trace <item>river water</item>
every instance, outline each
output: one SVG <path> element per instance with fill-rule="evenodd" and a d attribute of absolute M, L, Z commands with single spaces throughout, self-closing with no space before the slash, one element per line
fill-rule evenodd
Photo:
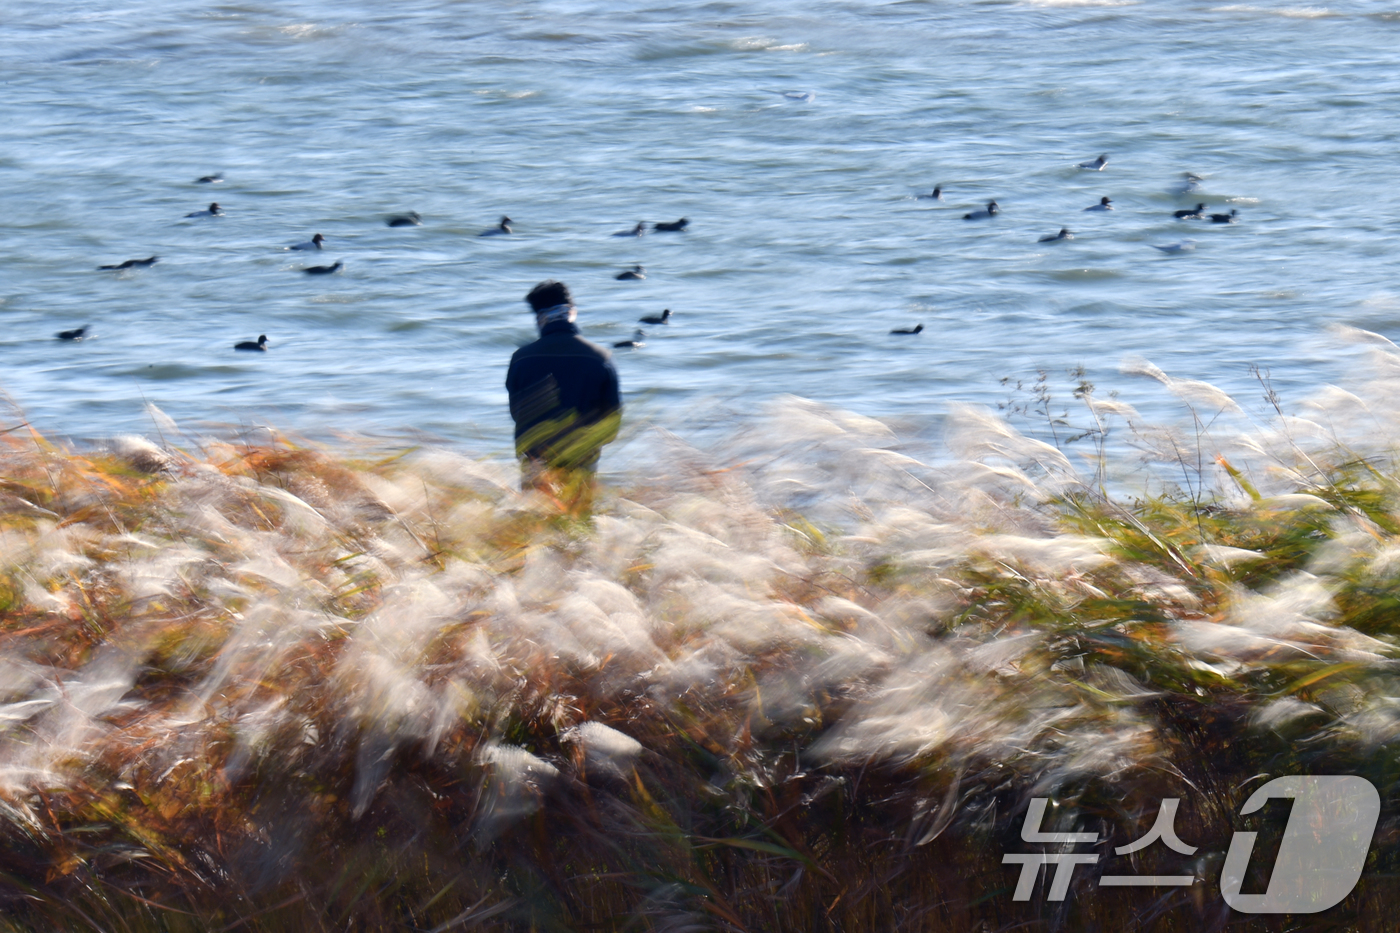
<path fill-rule="evenodd" d="M 1122 358 L 1143 355 L 1174 375 L 1208 380 L 1258 402 L 1248 365 L 1267 367 L 1285 400 L 1346 375 L 1357 354 L 1328 335 L 1332 323 L 1400 333 L 1400 189 L 1394 182 L 1400 115 L 1400 12 L 1359 0 L 1324 5 L 1158 1 L 681 3 L 306 0 L 284 3 L 81 2 L 61 5 L 8 0 L 0 27 L 0 322 L 0 384 L 40 431 L 79 439 L 154 430 L 147 401 L 187 426 L 268 424 L 304 434 L 421 432 L 484 454 L 510 449 L 503 376 L 511 350 L 532 337 L 522 296 L 538 280 L 556 276 L 574 289 L 586 335 L 605 344 L 630 337 L 638 317 L 671 308 L 673 323 L 649 329 L 646 347 L 616 357 L 632 419 L 675 429 L 788 392 L 884 418 L 932 421 L 951 402 L 997 403 L 1009 395 L 1002 381 L 1084 364 L 1101 391 L 1151 392 L 1117 370 Z M 1231 225 L 1173 220 L 1171 211 L 1200 202 L 1240 217 Z M 611 237 L 636 223 L 684 218 L 687 232 Z M 279 249 L 320 232 L 327 249 L 311 256 Z M 95 266 L 154 255 L 156 266 L 114 273 Z M 232 343 L 268 335 L 268 354 L 235 354 Z M 1002 214 L 981 223 L 960 218 L 994 197 Z M 504 214 L 514 219 L 512 236 L 478 237 Z M 423 225 L 390 229 L 384 218 L 411 209 Z M 306 276 L 302 266 L 339 260 L 339 275 Z M 1150 248 L 1186 238 L 1197 248 L 1173 256 Z M 53 334 L 83 324 L 91 338 L 67 344 Z M 646 266 L 644 282 L 613 279 L 634 262 Z M 1200 194 L 1177 191 L 1186 171 L 1202 176 Z M 225 217 L 185 219 L 216 199 Z M 1038 244 L 1063 225 L 1074 241 Z M 1101 173 L 1074 166 L 1105 152 Z M 1114 212 L 1083 212 L 1107 194 Z M 916 338 L 887 333 L 922 322 Z M 918 200 L 940 183 L 945 201 Z"/>

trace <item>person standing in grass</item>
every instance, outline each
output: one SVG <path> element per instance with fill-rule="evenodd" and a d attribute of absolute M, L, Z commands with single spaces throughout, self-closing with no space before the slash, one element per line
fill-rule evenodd
<path fill-rule="evenodd" d="M 577 310 L 566 284 L 548 279 L 534 287 L 525 298 L 536 318 L 540 338 L 516 351 L 511 360 L 506 379 L 511 414 L 515 424 L 516 452 L 522 463 L 522 489 L 534 488 L 553 496 L 570 511 L 586 511 L 591 505 L 597 467 L 603 446 L 615 439 L 621 420 L 619 381 L 608 351 L 582 338 L 576 324 Z"/>

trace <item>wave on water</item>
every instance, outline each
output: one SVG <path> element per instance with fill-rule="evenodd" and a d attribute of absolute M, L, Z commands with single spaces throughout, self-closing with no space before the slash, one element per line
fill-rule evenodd
<path fill-rule="evenodd" d="M 286 37 L 299 40 L 313 40 L 327 38 L 336 38 L 344 35 L 349 31 L 360 26 L 356 23 L 341 23 L 329 25 L 308 22 L 302 23 L 290 24 L 274 27 L 276 32 Z"/>
<path fill-rule="evenodd" d="M 1054 270 L 1041 274 L 1046 278 L 1054 281 L 1073 282 L 1085 282 L 1110 281 L 1124 277 L 1125 273 L 1119 270 L 1107 268 L 1074 268 L 1076 269 Z"/>
<path fill-rule="evenodd" d="M 1077 7 L 1098 8 L 1136 6 L 1141 4 L 1141 0 L 1021 0 L 1024 4 L 1037 7 L 1048 7 L 1071 8 Z"/>
<path fill-rule="evenodd" d="M 1233 4 L 1224 6 L 1211 8 L 1215 12 L 1250 13 L 1298 19 L 1312 19 L 1336 17 L 1340 17 L 1346 14 L 1331 10 L 1325 7 L 1289 7 L 1275 8 L 1263 7 L 1247 4 Z"/>

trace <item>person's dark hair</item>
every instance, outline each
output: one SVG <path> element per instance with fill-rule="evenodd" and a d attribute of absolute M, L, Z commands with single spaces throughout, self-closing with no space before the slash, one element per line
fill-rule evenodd
<path fill-rule="evenodd" d="M 538 313 L 550 308 L 563 304 L 572 304 L 572 297 L 567 286 L 563 283 L 553 280 L 547 280 L 535 286 L 525 298 L 530 305 L 533 312 Z"/>

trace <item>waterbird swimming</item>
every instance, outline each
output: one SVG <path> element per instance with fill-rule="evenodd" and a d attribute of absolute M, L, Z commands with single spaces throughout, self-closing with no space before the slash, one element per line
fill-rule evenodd
<path fill-rule="evenodd" d="M 147 267 L 159 261 L 157 256 L 152 256 L 145 259 L 131 259 L 118 264 L 103 265 L 98 267 L 99 270 L 122 270 L 135 267 Z"/>
<path fill-rule="evenodd" d="M 416 212 L 411 211 L 404 214 L 393 215 L 386 220 L 386 225 L 390 227 L 401 227 L 421 225 L 421 216 Z"/>
<path fill-rule="evenodd" d="M 1081 162 L 1077 164 L 1078 168 L 1083 169 L 1101 171 L 1107 165 L 1107 159 L 1106 154 L 1101 154 L 1096 159 L 1089 161 Z"/>
<path fill-rule="evenodd" d="M 1103 196 L 1098 204 L 1089 207 L 1084 209 L 1086 211 L 1109 211 L 1114 209 L 1111 205 L 1111 199 L 1107 196 Z"/>
<path fill-rule="evenodd" d="M 918 195 L 918 199 L 943 200 L 941 186 L 936 186 L 933 190 L 931 194 L 923 195 Z"/>
<path fill-rule="evenodd" d="M 260 335 L 256 341 L 243 341 L 234 345 L 234 349 L 238 351 L 253 351 L 266 352 L 268 339 L 266 335 Z"/>
<path fill-rule="evenodd" d="M 995 216 L 999 213 L 999 207 L 996 201 L 993 200 L 988 202 L 986 208 L 968 213 L 963 216 L 963 220 L 976 220 L 988 218 Z"/>
<path fill-rule="evenodd" d="M 223 181 L 223 176 L 220 174 L 214 174 L 201 177 L 196 180 L 196 183 L 206 184 L 213 183 L 219 183 Z"/>
<path fill-rule="evenodd" d="M 512 228 L 508 225 L 513 221 L 507 216 L 502 216 L 501 220 L 497 226 L 482 232 L 478 236 L 485 236 L 508 235 L 513 233 Z"/>
<path fill-rule="evenodd" d="M 327 266 L 323 265 L 304 268 L 302 271 L 307 274 L 316 275 L 326 275 L 335 273 L 343 267 L 343 261 L 336 261 L 333 265 Z"/>
<path fill-rule="evenodd" d="M 1058 233 L 1045 236 L 1039 238 L 1038 242 L 1042 243 L 1073 239 L 1074 235 L 1066 228 L 1062 228 Z"/>
<path fill-rule="evenodd" d="M 648 315 L 638 320 L 641 323 L 656 325 L 667 324 L 673 313 L 668 309 L 664 309 L 661 315 Z"/>
<path fill-rule="evenodd" d="M 89 326 L 84 326 L 76 329 L 63 331 L 59 332 L 55 335 L 57 339 L 67 341 L 81 341 L 85 336 Z"/>
<path fill-rule="evenodd" d="M 645 334 L 643 330 L 637 329 L 635 332 L 634 337 L 630 340 L 615 342 L 612 346 L 615 348 L 640 348 L 645 346 L 644 340 Z"/>
<path fill-rule="evenodd" d="M 616 275 L 614 279 L 621 280 L 644 280 L 646 277 L 642 265 L 635 265 L 632 270 L 624 271 Z"/>
<path fill-rule="evenodd" d="M 1154 248 L 1165 253 L 1172 254 L 1187 252 L 1195 249 L 1195 241 L 1191 239 L 1185 239 L 1175 243 L 1163 245 L 1152 244 Z"/>
<path fill-rule="evenodd" d="M 658 222 L 653 225 L 653 230 L 657 232 L 683 232 L 688 225 L 688 220 L 684 217 L 675 222 Z"/>
<path fill-rule="evenodd" d="M 322 244 L 324 239 L 322 234 L 316 233 L 310 241 L 296 244 L 291 246 L 285 247 L 286 250 L 298 251 L 317 250 L 323 250 Z"/>
<path fill-rule="evenodd" d="M 191 212 L 184 216 L 188 218 L 210 216 L 222 216 L 223 212 L 217 202 L 210 204 L 207 210 Z"/>
<path fill-rule="evenodd" d="M 1198 203 L 1194 209 L 1183 209 L 1175 211 L 1173 215 L 1175 219 L 1202 219 L 1206 205 L 1203 203 Z"/>
<path fill-rule="evenodd" d="M 1229 214 L 1211 214 L 1210 219 L 1212 223 L 1221 224 L 1226 224 L 1235 223 L 1238 212 L 1238 209 L 1232 209 Z"/>
<path fill-rule="evenodd" d="M 921 322 L 913 328 L 897 329 L 890 330 L 890 335 L 915 335 L 920 333 L 924 328 Z"/>
<path fill-rule="evenodd" d="M 634 227 L 628 230 L 620 231 L 613 233 L 612 236 L 617 237 L 638 237 L 644 235 L 646 231 L 646 226 L 645 222 L 638 222 Z"/>

